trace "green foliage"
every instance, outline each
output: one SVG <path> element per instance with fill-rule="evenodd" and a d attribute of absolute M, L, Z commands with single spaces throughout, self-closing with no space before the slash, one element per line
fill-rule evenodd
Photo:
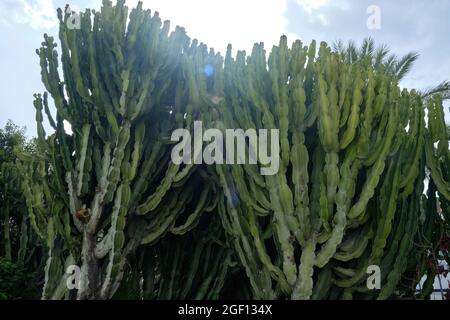
<path fill-rule="evenodd" d="M 27 241 L 34 236 L 29 231 L 29 225 L 25 201 L 22 190 L 22 182 L 20 173 L 17 164 L 17 153 L 23 152 L 27 152 L 31 154 L 34 152 L 34 143 L 26 140 L 25 133 L 25 128 L 18 127 L 10 119 L 4 128 L 0 130 L 0 224 L 2 232 L 0 234 L 0 255 L 9 261 L 13 261 L 23 266 L 30 261 L 34 246 Z"/>
<path fill-rule="evenodd" d="M 442 98 L 437 95 L 425 100 L 414 90 L 400 90 L 398 83 L 417 57 L 414 53 L 397 60 L 384 46 L 377 50 L 371 41 L 366 41 L 360 50 L 353 44 L 333 50 L 325 43 L 305 45 L 299 39 L 289 46 L 285 36 L 267 53 L 262 43 L 256 44 L 250 54 L 240 51 L 233 58 L 230 45 L 225 57 L 189 38 L 180 26 L 169 34 L 170 24 L 139 5 L 130 12 L 121 0 L 115 6 L 105 0 L 100 11 L 87 10 L 81 14 L 81 29 L 69 29 L 66 23 L 70 16 L 59 9 L 61 56 L 59 60 L 54 39 L 46 34 L 38 53 L 46 93 L 34 95 L 38 133 L 36 155 L 21 151 L 18 165 L 31 227 L 45 251 L 45 280 L 42 299 L 68 298 L 65 269 L 72 264 L 80 264 L 82 273 L 77 299 L 133 298 L 138 299 L 209 299 L 245 297 L 259 299 L 385 299 L 414 293 L 415 286 L 423 274 L 433 272 L 425 262 L 436 255 L 436 248 L 448 223 L 449 179 L 448 129 L 445 125 Z M 174 129 L 185 128 L 192 131 L 194 120 L 201 120 L 205 128 L 280 129 L 280 168 L 274 175 L 260 176 L 264 164 L 224 165 L 175 164 L 169 159 L 173 146 L 168 138 Z M 367 266 L 374 264 L 382 266 L 382 290 L 371 291 L 365 286 Z M 55 132 L 47 134 L 43 127 L 44 112 Z M 48 97 L 53 99 L 57 110 L 55 117 L 49 112 Z M 71 135 L 64 130 L 64 120 L 72 125 Z M 425 179 L 429 180 L 428 194 L 423 194 Z M 441 203 L 445 214 L 437 213 Z M 206 65 L 215 72 L 204 72 Z"/>
<path fill-rule="evenodd" d="M 40 266 L 40 258 L 41 254 L 38 244 L 34 242 L 36 236 L 31 230 L 23 193 L 21 176 L 17 164 L 16 152 L 34 152 L 34 144 L 26 140 L 25 133 L 25 128 L 20 128 L 9 120 L 4 129 L 0 129 L 0 255 L 0 297 L 7 299 L 34 299 L 39 297 L 38 289 L 39 277 L 42 270 Z"/>
<path fill-rule="evenodd" d="M 23 126 L 22 128 L 16 125 L 9 119 L 4 128 L 0 129 L 0 163 L 9 162 L 14 162 L 16 157 L 14 153 L 14 148 L 19 147 L 19 148 L 25 146 L 26 142 L 25 133 L 25 129 Z"/>
<path fill-rule="evenodd" d="M 364 39 L 359 49 L 356 45 L 355 42 L 351 40 L 345 45 L 341 39 L 333 44 L 333 49 L 340 55 L 342 59 L 348 63 L 359 63 L 373 66 L 373 68 L 378 69 L 382 68 L 386 73 L 392 76 L 396 76 L 399 81 L 405 78 L 419 57 L 419 54 L 415 52 L 410 52 L 400 58 L 395 55 L 390 53 L 390 48 L 386 45 L 381 45 L 375 48 L 375 43 L 373 38 L 369 37 Z M 446 80 L 435 86 L 419 91 L 422 98 L 427 99 L 433 96 L 438 95 L 445 100 L 450 99 L 450 81 Z"/>
<path fill-rule="evenodd" d="M 6 260 L 6 259 L 0 257 L 0 300 L 36 299 L 39 298 L 39 292 L 34 274 L 27 271 L 24 267 Z"/>

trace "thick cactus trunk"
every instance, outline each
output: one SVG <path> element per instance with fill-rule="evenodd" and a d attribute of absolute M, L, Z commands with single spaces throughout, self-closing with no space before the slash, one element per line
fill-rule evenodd
<path fill-rule="evenodd" d="M 110 298 L 108 297 L 102 297 L 100 292 L 101 284 L 101 272 L 98 259 L 95 257 L 96 239 L 95 234 L 90 233 L 86 230 L 83 235 L 83 241 L 81 251 L 81 276 L 79 285 L 79 289 L 77 293 L 77 298 L 81 300 L 90 299 L 95 299 Z"/>

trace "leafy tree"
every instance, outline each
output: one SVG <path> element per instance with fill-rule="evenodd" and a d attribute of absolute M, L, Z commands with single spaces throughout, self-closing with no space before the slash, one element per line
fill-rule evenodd
<path fill-rule="evenodd" d="M 39 298 L 39 290 L 36 284 L 35 278 L 35 274 L 30 272 L 24 267 L 19 264 L 14 263 L 4 258 L 0 258 L 0 300 L 34 299 Z"/>
<path fill-rule="evenodd" d="M 1 229 L 0 236 L 0 298 L 12 299 L 21 298 L 29 298 L 33 296 L 19 292 L 24 288 L 39 285 L 39 273 L 35 274 L 31 271 L 40 270 L 40 258 L 42 254 L 34 241 L 36 237 L 29 226 L 26 202 L 22 190 L 22 180 L 16 164 L 16 153 L 25 151 L 31 154 L 35 148 L 33 142 L 28 142 L 25 135 L 25 127 L 20 127 L 9 120 L 4 128 L 0 129 L 0 225 Z M 31 284 L 24 284 L 29 281 Z"/>
<path fill-rule="evenodd" d="M 2 241 L 3 245 L 0 254 L 4 256 L 8 261 L 12 261 L 12 246 L 17 244 L 17 236 L 19 235 L 20 223 L 26 219 L 24 204 L 24 200 L 21 194 L 21 187 L 15 166 L 15 155 L 14 151 L 17 147 L 23 149 L 26 144 L 25 129 L 18 126 L 9 120 L 4 129 L 0 129 L 0 202 L 0 214 L 3 234 Z"/>

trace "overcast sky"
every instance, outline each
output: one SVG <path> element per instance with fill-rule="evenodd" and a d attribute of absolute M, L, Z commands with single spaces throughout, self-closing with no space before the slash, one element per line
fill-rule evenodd
<path fill-rule="evenodd" d="M 377 44 L 386 43 L 396 55 L 402 55 L 412 51 L 420 52 L 420 57 L 413 69 L 400 85 L 410 88 L 423 89 L 437 84 L 450 77 L 450 1 L 446 0 L 367 0 L 188 0 L 148 0 L 143 2 L 145 7 L 159 11 L 162 18 L 171 20 L 173 26 L 177 24 L 185 27 L 190 37 L 199 39 L 223 53 L 228 43 L 233 43 L 233 48 L 250 50 L 254 42 L 264 41 L 268 49 L 278 41 L 280 35 L 285 34 L 292 41 L 298 38 L 307 43 L 314 39 L 331 44 L 338 39 L 347 40 L 352 39 L 359 43 L 367 36 L 373 37 Z M 0 7 L 0 117 L 0 127 L 3 127 L 7 120 L 11 119 L 17 124 L 28 128 L 27 132 L 29 136 L 35 135 L 35 116 L 32 100 L 33 93 L 42 92 L 38 58 L 34 50 L 40 46 L 43 33 L 57 36 L 56 8 L 65 6 L 67 0 L 0 0 Z M 368 7 L 374 5 L 380 9 L 380 29 L 369 29 L 366 22 L 373 12 L 367 12 Z M 72 9 L 79 10 L 87 7 L 99 9 L 102 0 L 83 0 L 69 2 Z M 137 0 L 127 1 L 128 6 L 135 6 Z M 447 121 L 450 121 L 447 102 Z"/>

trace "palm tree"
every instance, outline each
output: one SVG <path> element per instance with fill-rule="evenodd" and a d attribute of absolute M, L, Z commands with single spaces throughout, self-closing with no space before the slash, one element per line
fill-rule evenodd
<path fill-rule="evenodd" d="M 358 48 L 354 41 L 350 40 L 346 46 L 341 39 L 333 44 L 333 50 L 337 52 L 345 62 L 350 63 L 360 61 L 364 64 L 372 65 L 376 69 L 383 67 L 387 75 L 396 76 L 400 82 L 411 69 L 415 61 L 418 59 L 419 55 L 417 52 L 411 52 L 400 58 L 397 55 L 390 53 L 390 49 L 385 43 L 375 48 L 375 41 L 370 37 L 364 39 L 360 47 Z M 450 99 L 450 81 L 446 80 L 434 87 L 419 91 L 423 99 L 427 99 L 437 94 L 441 95 L 442 99 Z"/>
<path fill-rule="evenodd" d="M 421 94 L 422 98 L 428 99 L 428 98 L 433 96 L 433 95 L 437 94 L 441 95 L 442 99 L 446 100 L 450 99 L 450 81 L 446 80 L 436 86 L 431 88 L 419 91 Z"/>

